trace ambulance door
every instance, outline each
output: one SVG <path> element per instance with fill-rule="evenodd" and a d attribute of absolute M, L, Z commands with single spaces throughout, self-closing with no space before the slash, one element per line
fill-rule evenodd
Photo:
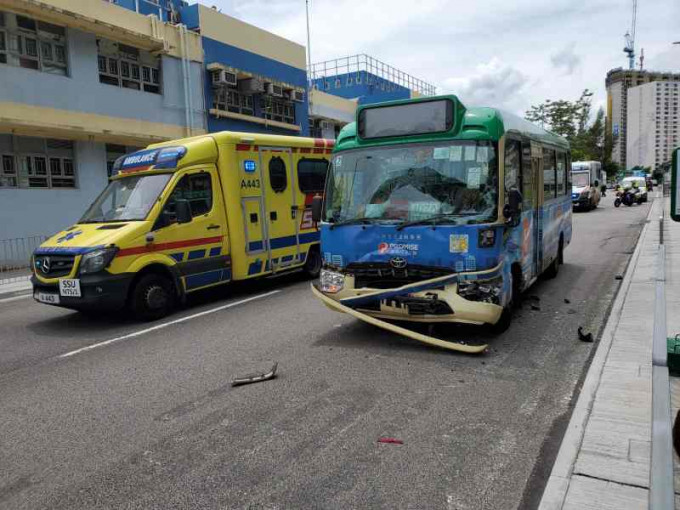
<path fill-rule="evenodd" d="M 297 189 L 291 149 L 260 147 L 260 156 L 262 171 L 264 176 L 266 220 L 269 243 L 269 254 L 272 270 L 275 271 L 289 267 L 300 261 L 300 254 L 298 237 L 299 233 L 297 218 L 296 195 L 295 190 Z"/>
<path fill-rule="evenodd" d="M 238 153 L 240 198 L 241 208 L 244 225 L 245 241 L 245 252 L 248 270 L 247 271 L 248 276 L 253 276 L 269 269 L 269 262 L 268 241 L 263 196 L 264 184 L 262 166 L 256 151 L 242 151 Z"/>
<path fill-rule="evenodd" d="M 166 199 L 161 213 L 157 219 L 145 251 L 159 251 L 174 259 L 187 291 L 231 280 L 231 261 L 227 231 L 225 210 L 218 175 L 213 164 L 204 168 L 192 169 L 177 177 L 172 190 Z M 181 224 L 177 222 L 176 209 L 178 199 L 188 203 L 191 214 L 191 221 Z"/>

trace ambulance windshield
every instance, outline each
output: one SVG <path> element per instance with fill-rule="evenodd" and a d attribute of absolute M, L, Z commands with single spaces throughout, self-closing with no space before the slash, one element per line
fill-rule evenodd
<path fill-rule="evenodd" d="M 111 181 L 107 187 L 88 209 L 78 223 L 99 223 L 121 221 L 138 221 L 145 220 L 151 208 L 171 178 L 171 174 L 158 174 L 142 176 L 132 176 Z"/>
<path fill-rule="evenodd" d="M 412 144 L 386 148 L 370 148 L 338 153 L 334 158 L 329 169 L 324 220 L 338 224 L 357 221 L 383 223 L 416 222 L 430 218 L 446 216 L 446 223 L 465 224 L 495 221 L 497 216 L 497 200 L 498 165 L 496 154 L 496 144 L 489 141 L 450 141 L 436 144 Z"/>

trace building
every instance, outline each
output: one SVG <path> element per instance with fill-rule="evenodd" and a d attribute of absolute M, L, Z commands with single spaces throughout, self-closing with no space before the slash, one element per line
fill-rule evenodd
<path fill-rule="evenodd" d="M 335 138 L 342 126 L 354 120 L 357 105 L 434 95 L 437 90 L 434 86 L 365 54 L 360 54 L 312 64 L 309 70 L 310 92 L 310 127 L 312 136 Z"/>
<path fill-rule="evenodd" d="M 629 167 L 649 167 L 654 170 L 671 161 L 673 149 L 680 146 L 680 139 L 678 115 L 680 111 L 678 104 L 678 98 L 680 91 L 680 80 L 676 81 L 657 81 L 630 88 L 627 94 L 627 129 L 626 162 Z"/>
<path fill-rule="evenodd" d="M 210 132 L 228 130 L 309 136 L 306 60 L 306 51 L 305 47 L 199 4 L 180 7 L 180 17 L 189 29 L 200 33 L 205 56 L 204 91 L 206 103 L 208 128 Z"/>
<path fill-rule="evenodd" d="M 0 151 L 2 162 L 0 172 L 0 240 L 52 234 L 79 218 L 87 204 L 107 185 L 107 165 L 125 152 L 155 142 L 206 132 L 206 121 L 202 87 L 203 59 L 199 35 L 103 1 L 59 0 L 0 0 Z"/>
<path fill-rule="evenodd" d="M 206 7 L 177 0 L 0 0 L 0 217 L 0 266 L 2 262 L 2 244 L 11 239 L 50 235 L 77 220 L 88 205 L 105 186 L 114 161 L 123 154 L 155 142 L 222 130 L 233 130 L 307 136 L 309 132 L 307 78 L 304 47 Z"/>
<path fill-rule="evenodd" d="M 638 70 L 626 70 L 618 68 L 608 72 L 605 81 L 607 93 L 607 116 L 606 135 L 613 138 L 612 161 L 618 164 L 624 170 L 631 166 L 627 161 L 627 152 L 628 89 L 652 82 L 667 82 L 680 80 L 680 73 L 659 72 Z"/>

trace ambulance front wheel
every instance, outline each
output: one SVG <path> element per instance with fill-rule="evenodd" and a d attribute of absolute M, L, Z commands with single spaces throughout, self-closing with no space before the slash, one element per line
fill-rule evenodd
<path fill-rule="evenodd" d="M 136 282 L 131 295 L 130 306 L 135 316 L 142 320 L 148 321 L 158 319 L 167 315 L 171 312 L 174 305 L 174 301 L 173 284 L 169 279 L 161 275 L 155 274 L 148 274 L 143 276 Z"/>
<path fill-rule="evenodd" d="M 309 277 L 313 279 L 318 278 L 321 270 L 322 265 L 322 261 L 321 257 L 320 252 L 317 248 L 311 248 L 307 256 L 307 259 L 304 266 L 304 271 Z"/>

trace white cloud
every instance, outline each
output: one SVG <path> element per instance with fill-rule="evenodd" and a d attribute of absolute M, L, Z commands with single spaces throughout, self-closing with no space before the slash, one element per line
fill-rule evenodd
<path fill-rule="evenodd" d="M 494 106 L 511 110 L 519 114 L 523 114 L 523 105 L 525 101 L 523 90 L 530 79 L 520 71 L 509 65 L 503 65 L 498 58 L 493 58 L 489 62 L 479 65 L 472 74 L 462 77 L 447 78 L 443 81 L 442 92 L 449 92 L 457 95 L 465 104 L 479 106 Z"/>

